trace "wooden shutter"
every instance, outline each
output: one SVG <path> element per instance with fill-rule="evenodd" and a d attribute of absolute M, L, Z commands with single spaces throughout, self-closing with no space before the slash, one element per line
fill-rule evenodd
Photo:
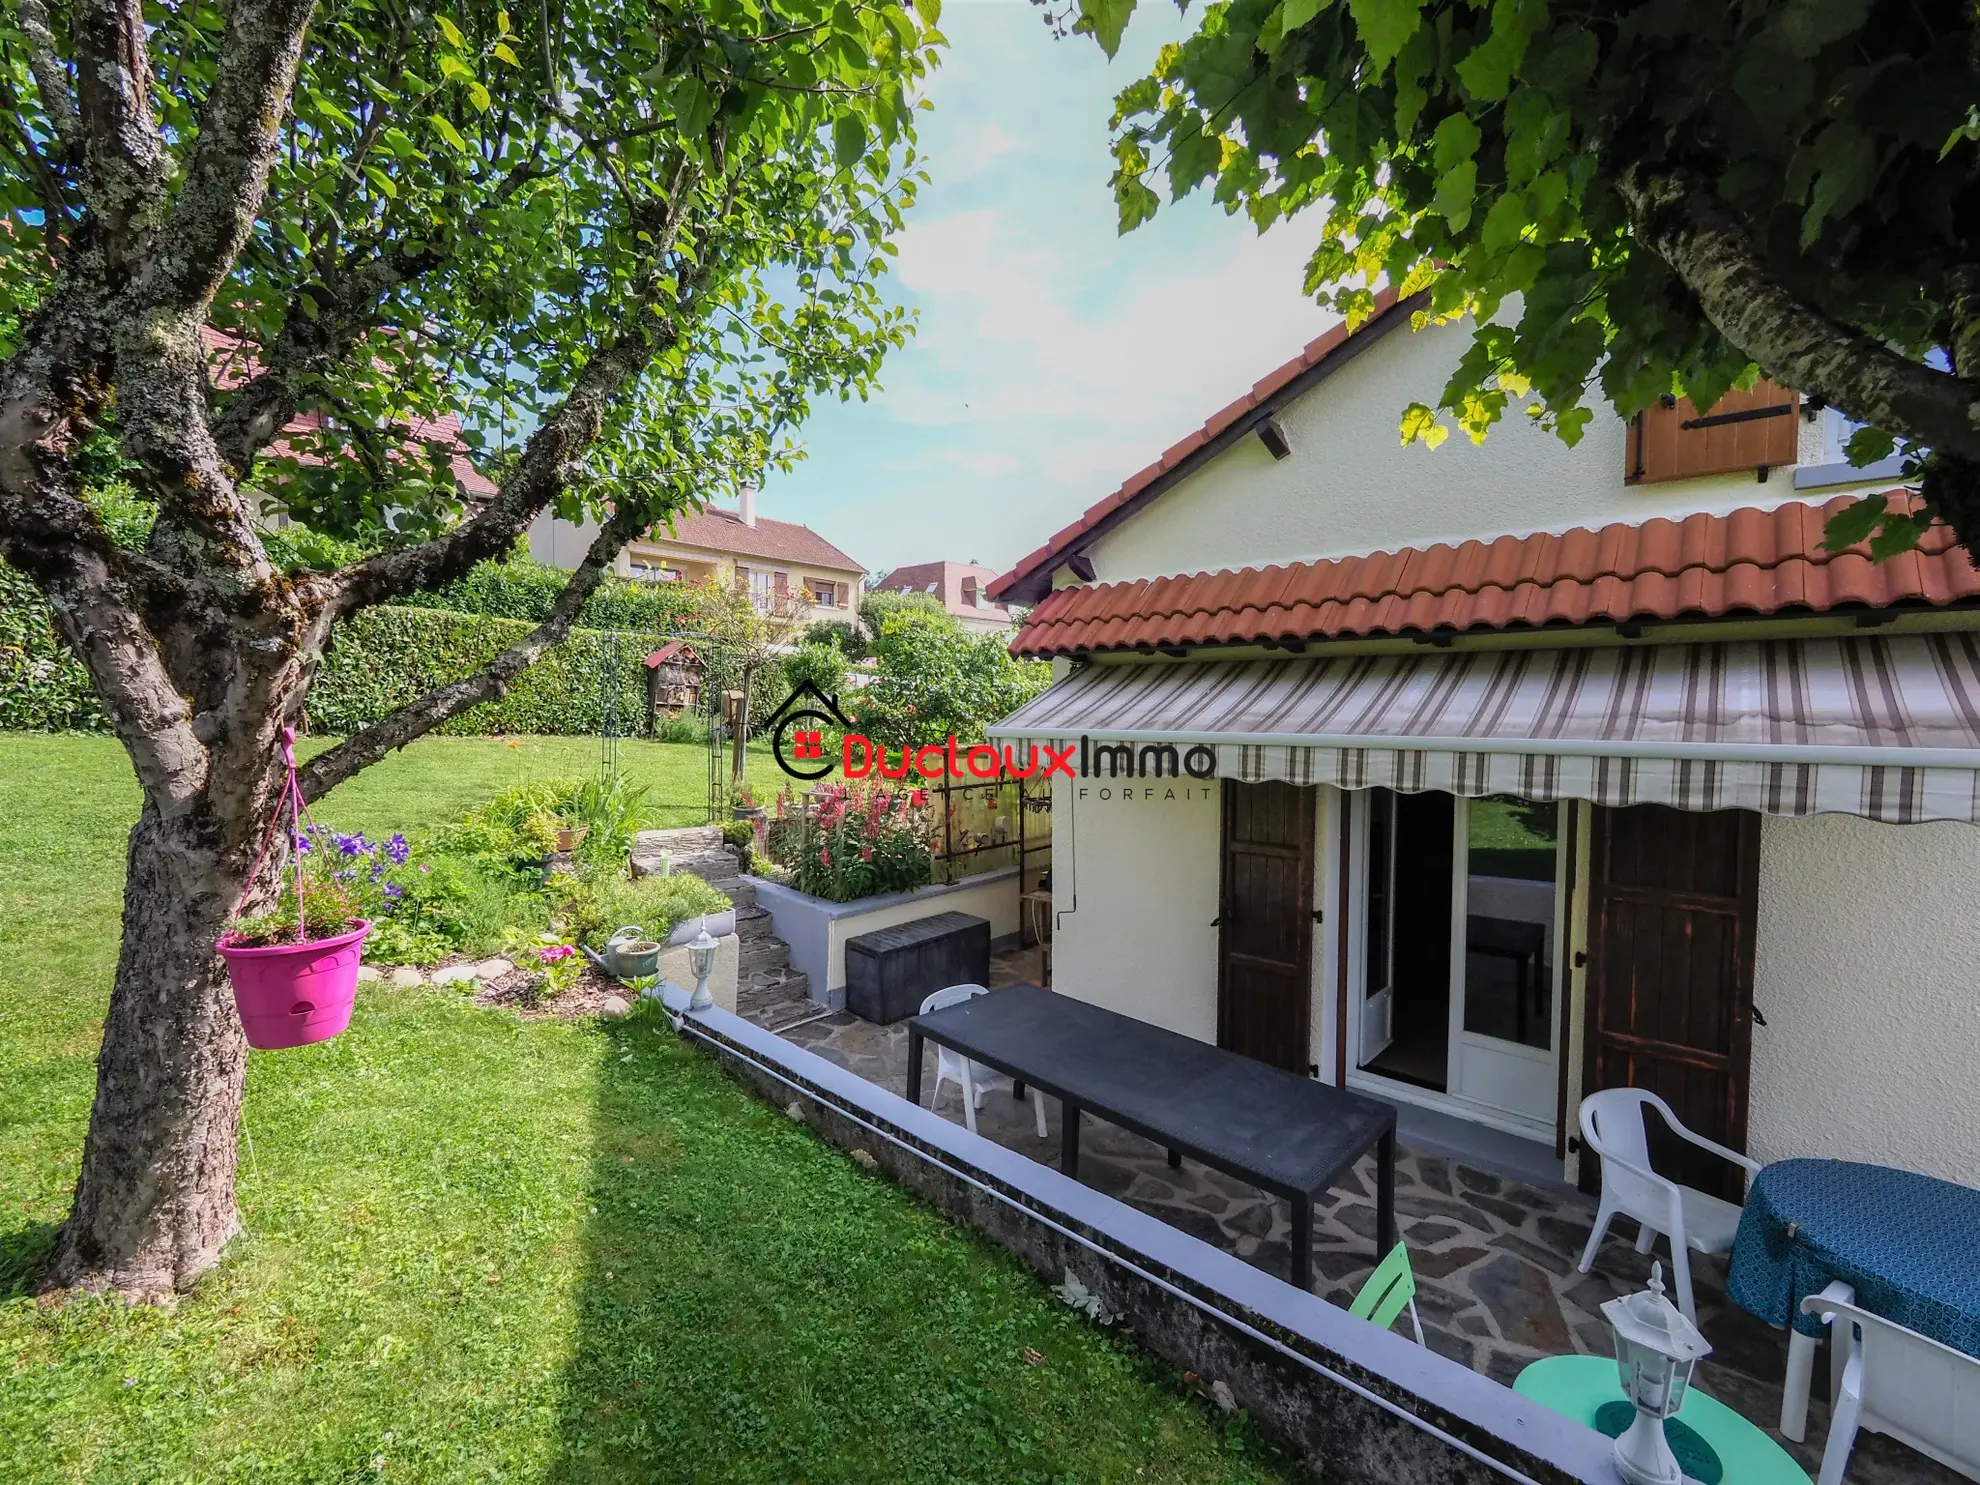
<path fill-rule="evenodd" d="M 1645 410 L 1631 424 L 1626 446 L 1626 484 L 1645 484 L 1750 470 L 1763 477 L 1768 468 L 1796 464 L 1798 446 L 1797 393 L 1762 378 L 1750 392 L 1728 391 L 1708 412 L 1701 415 L 1689 399 L 1677 399 Z"/>
<path fill-rule="evenodd" d="M 774 574 L 774 591 L 781 597 L 787 595 L 789 588 L 789 575 L 785 572 L 779 571 Z"/>

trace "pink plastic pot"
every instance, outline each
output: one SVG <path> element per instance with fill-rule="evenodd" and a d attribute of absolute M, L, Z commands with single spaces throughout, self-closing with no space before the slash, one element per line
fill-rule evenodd
<path fill-rule="evenodd" d="M 352 1015 L 363 941 L 372 924 L 362 920 L 356 928 L 334 937 L 295 944 L 256 947 L 236 946 L 223 937 L 217 947 L 226 963 L 240 1018 L 250 1046 L 259 1049 L 287 1049 L 327 1039 L 347 1029 Z"/>

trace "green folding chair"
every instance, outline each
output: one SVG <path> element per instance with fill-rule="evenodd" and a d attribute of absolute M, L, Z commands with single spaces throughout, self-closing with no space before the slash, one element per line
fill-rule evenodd
<path fill-rule="evenodd" d="M 1408 1309 L 1418 1345 L 1426 1344 L 1414 1300 L 1415 1283 L 1405 1244 L 1399 1241 L 1363 1284 L 1349 1308 L 1349 1314 L 1388 1330 L 1404 1308 Z"/>

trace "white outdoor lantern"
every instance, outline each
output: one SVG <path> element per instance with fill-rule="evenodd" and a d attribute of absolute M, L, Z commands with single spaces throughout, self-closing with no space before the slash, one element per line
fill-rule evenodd
<path fill-rule="evenodd" d="M 719 949 L 719 942 L 709 934 L 704 916 L 698 935 L 688 945 L 690 964 L 697 980 L 689 1004 L 690 1010 L 704 1010 L 712 1007 L 713 1001 L 709 983 Z"/>
<path fill-rule="evenodd" d="M 1683 1474 L 1665 1436 L 1664 1421 L 1680 1411 L 1696 1362 L 1713 1349 L 1694 1324 L 1666 1299 L 1660 1264 L 1654 1264 L 1648 1289 L 1603 1303 L 1600 1310 L 1614 1332 L 1621 1387 L 1637 1413 L 1631 1425 L 1615 1442 L 1615 1457 L 1620 1472 L 1628 1485 L 1680 1485 Z"/>

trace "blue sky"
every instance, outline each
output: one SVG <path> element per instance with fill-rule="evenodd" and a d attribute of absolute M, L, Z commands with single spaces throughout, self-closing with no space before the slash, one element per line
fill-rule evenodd
<path fill-rule="evenodd" d="M 792 474 L 772 474 L 760 498 L 762 515 L 809 524 L 872 570 L 943 558 L 1007 566 L 1333 323 L 1298 290 L 1317 225 L 1294 220 L 1260 238 L 1242 217 L 1229 218 L 1205 198 L 1190 198 L 1123 239 L 1116 234 L 1107 125 L 1115 92 L 1150 69 L 1159 45 L 1186 32 L 1172 5 L 1144 0 L 1114 63 L 1087 37 L 1053 40 L 1037 9 L 1021 0 L 947 0 L 940 27 L 952 44 L 932 82 L 920 137 L 932 179 L 911 216 L 888 293 L 919 312 L 919 334 L 885 364 L 883 392 L 867 403 L 820 403 L 801 435 L 810 455 Z"/>

